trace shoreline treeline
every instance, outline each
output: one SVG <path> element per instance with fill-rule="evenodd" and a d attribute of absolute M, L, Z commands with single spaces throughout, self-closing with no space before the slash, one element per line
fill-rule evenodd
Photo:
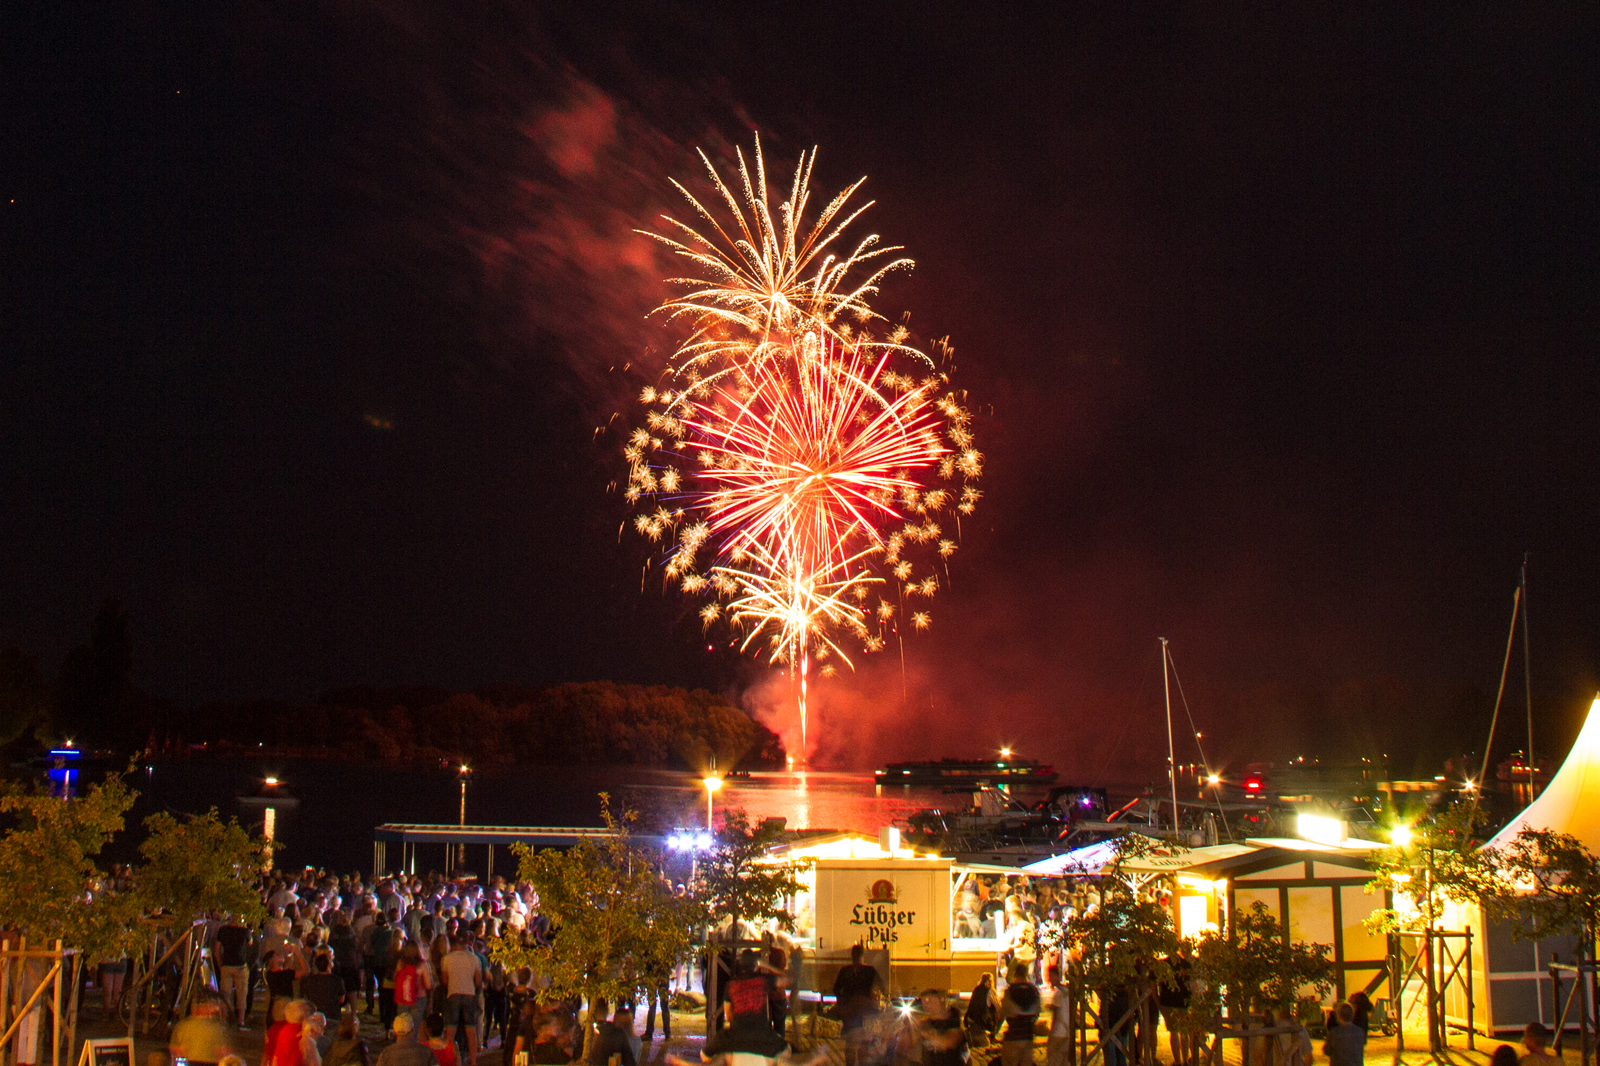
<path fill-rule="evenodd" d="M 88 642 L 71 650 L 52 683 L 35 657 L 16 647 L 0 647 L 0 748 L 38 750 L 71 740 L 80 748 L 168 755 L 264 751 L 303 757 L 416 761 L 467 759 L 480 764 L 557 763 L 703 769 L 713 763 L 721 768 L 782 768 L 786 755 L 780 738 L 721 695 L 702 690 L 599 681 L 548 686 L 496 685 L 465 692 L 420 685 L 336 688 L 311 703 L 276 700 L 219 701 L 188 708 L 142 690 L 132 682 L 133 651 L 128 617 L 119 600 L 108 600 L 95 617 Z"/>
<path fill-rule="evenodd" d="M 198 707 L 177 754 L 201 744 L 213 752 L 256 752 L 259 746 L 312 757 L 419 761 L 464 758 L 481 765 L 562 763 L 703 769 L 714 759 L 720 768 L 781 768 L 786 762 L 781 738 L 720 695 L 701 690 L 607 682 L 583 682 L 544 687 L 501 685 L 464 693 L 426 686 L 352 687 L 329 691 L 312 704 L 298 705 L 268 700 Z"/>

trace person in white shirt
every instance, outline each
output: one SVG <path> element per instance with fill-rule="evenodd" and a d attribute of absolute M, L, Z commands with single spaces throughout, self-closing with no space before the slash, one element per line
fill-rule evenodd
<path fill-rule="evenodd" d="M 286 911 L 288 907 L 300 903 L 300 898 L 297 892 L 298 884 L 291 880 L 285 884 L 268 898 L 267 905 L 269 910 Z"/>
<path fill-rule="evenodd" d="M 447 1042 L 454 1044 L 457 1027 L 463 1025 L 467 1028 L 468 1066 L 477 1066 L 479 1001 L 478 997 L 484 986 L 484 976 L 481 962 L 478 956 L 470 950 L 466 938 L 459 937 L 451 942 L 451 949 L 442 960 L 436 960 L 441 980 L 445 985 L 447 995 L 444 1008 L 444 1020 L 448 1031 Z"/>

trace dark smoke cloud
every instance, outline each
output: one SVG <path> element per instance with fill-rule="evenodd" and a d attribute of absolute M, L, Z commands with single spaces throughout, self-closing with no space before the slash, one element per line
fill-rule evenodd
<path fill-rule="evenodd" d="M 693 178 L 699 167 L 694 148 L 722 160 L 746 137 L 750 124 L 737 107 L 712 92 L 664 80 L 626 62 L 607 87 L 566 61 L 533 10 L 508 4 L 500 19 L 459 20 L 455 9 L 405 3 L 377 9 L 404 60 L 382 70 L 380 92 L 408 94 L 414 128 L 386 129 L 378 136 L 403 142 L 402 160 L 415 171 L 412 181 L 386 183 L 372 192 L 391 197 L 395 188 L 423 190 L 398 206 L 406 239 L 420 242 L 453 281 L 446 298 L 469 309 L 480 325 L 478 349 L 494 371 L 516 370 L 534 360 L 556 360 L 581 381 L 581 399 L 593 414 L 609 415 L 637 379 L 621 370 L 658 371 L 669 337 L 649 312 L 666 298 L 669 261 L 660 245 L 637 232 L 682 203 L 667 178 Z M 410 81 L 404 86 L 389 84 L 394 75 Z M 374 150 L 395 155 L 391 144 Z"/>

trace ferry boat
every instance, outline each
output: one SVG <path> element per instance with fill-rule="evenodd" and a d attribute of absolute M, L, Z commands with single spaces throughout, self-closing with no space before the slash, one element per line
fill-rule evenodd
<path fill-rule="evenodd" d="M 945 759 L 937 761 L 905 762 L 889 764 L 874 771 L 877 785 L 892 785 L 968 789 L 1005 784 L 1020 785 L 1047 785 L 1056 781 L 1057 773 L 1053 767 L 1028 759 L 1014 758 L 1004 751 L 999 758 L 990 761 Z"/>

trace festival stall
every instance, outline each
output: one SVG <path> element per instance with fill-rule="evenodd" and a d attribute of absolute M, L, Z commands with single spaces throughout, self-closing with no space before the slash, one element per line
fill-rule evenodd
<path fill-rule="evenodd" d="M 1335 994 L 1340 998 L 1365 987 L 1387 965 L 1385 938 L 1367 931 L 1364 920 L 1385 903 L 1383 897 L 1364 891 L 1372 876 L 1369 859 L 1378 844 L 1345 838 L 1341 822 L 1306 814 L 1301 820 L 1301 833 L 1320 839 L 1253 838 L 1237 843 L 1191 848 L 1151 841 L 1147 852 L 1126 858 L 1120 867 L 1125 875 L 1148 880 L 1164 879 L 1179 934 L 1188 939 L 1221 927 L 1229 913 L 1261 902 L 1272 916 L 1287 923 L 1292 938 L 1329 946 L 1335 974 Z M 1114 860 L 1116 843 L 1106 841 L 1029 865 L 1023 871 L 1047 877 L 1098 876 Z"/>
<path fill-rule="evenodd" d="M 875 839 L 859 833 L 841 833 L 807 839 L 773 850 L 771 859 L 798 865 L 802 890 L 791 903 L 797 922 L 792 936 L 804 954 L 803 987 L 827 993 L 840 967 L 849 962 L 851 949 L 858 942 L 867 951 L 867 961 L 880 969 L 892 994 L 912 994 L 928 986 L 952 989 L 971 988 L 982 973 L 994 971 L 998 940 L 956 937 L 957 903 L 978 877 L 986 884 L 1006 878 L 1035 881 L 1015 868 L 961 863 L 924 849 L 901 845 L 898 831 L 888 827 Z"/>
<path fill-rule="evenodd" d="M 1053 905 L 1082 907 L 1086 880 L 1100 875 L 1115 858 L 1115 842 L 1102 842 L 1021 868 L 957 862 L 926 850 L 903 846 L 892 828 L 876 839 L 844 832 L 775 849 L 773 859 L 798 864 L 804 889 L 793 902 L 796 940 L 806 955 L 805 987 L 826 992 L 854 944 L 861 943 L 894 991 L 907 992 L 929 986 L 969 990 L 983 973 L 993 973 L 1003 948 L 1000 900 L 1010 891 L 1032 899 L 1041 914 Z M 1189 849 L 1153 841 L 1147 853 L 1123 861 L 1123 874 L 1153 882 L 1170 898 L 1179 933 L 1188 938 L 1219 927 L 1233 909 L 1262 902 L 1275 917 L 1286 919 L 1295 938 L 1330 945 L 1339 996 L 1361 989 L 1386 966 L 1384 938 L 1370 934 L 1362 923 L 1384 899 L 1364 892 L 1374 843 L 1342 839 L 1261 839 Z"/>
<path fill-rule="evenodd" d="M 1578 952 L 1575 938 L 1565 937 L 1531 941 L 1515 939 L 1508 924 L 1490 919 L 1476 903 L 1448 904 L 1440 924 L 1448 929 L 1473 931 L 1470 964 L 1475 989 L 1470 1016 L 1474 1029 L 1491 1034 L 1518 1030 L 1536 1019 L 1549 1027 L 1557 1024 L 1549 967 L 1556 961 L 1571 965 Z M 1542 793 L 1518 816 L 1484 845 L 1487 849 L 1507 846 L 1523 829 L 1550 830 L 1575 836 L 1589 851 L 1600 853 L 1600 699 L 1597 695 L 1573 747 Z M 1445 989 L 1446 1018 L 1451 1024 L 1464 1025 L 1469 1016 L 1464 983 L 1454 982 Z M 1574 975 L 1566 974 L 1568 988 Z"/>

